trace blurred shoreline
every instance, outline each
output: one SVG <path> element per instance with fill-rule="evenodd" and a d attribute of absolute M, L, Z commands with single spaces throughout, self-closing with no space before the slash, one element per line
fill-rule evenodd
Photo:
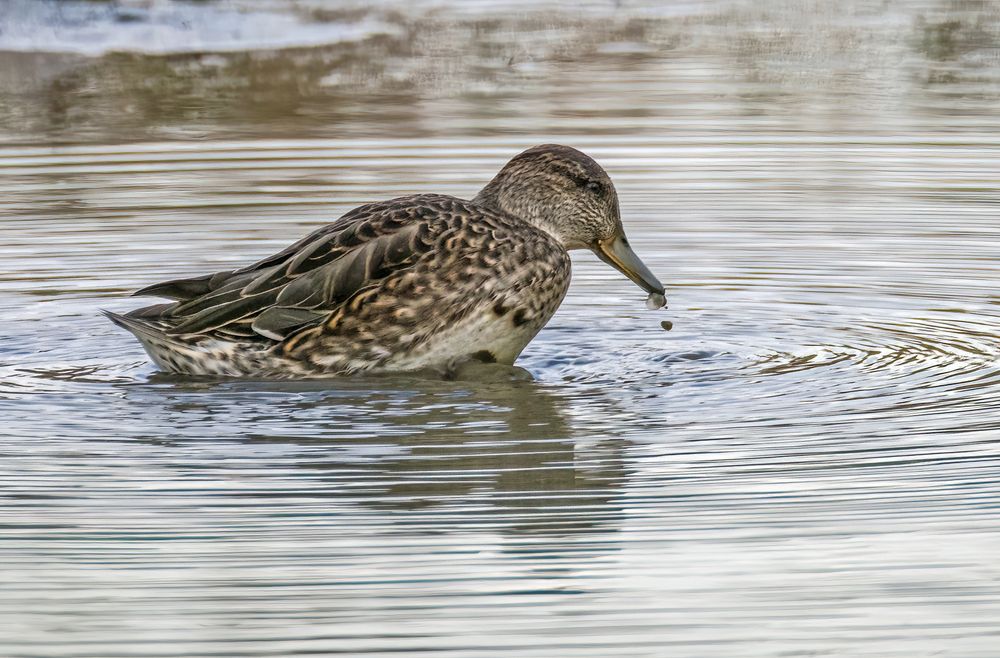
<path fill-rule="evenodd" d="M 368 8 L 349 5 L 334 11 L 317 2 L 10 2 L 0 12 L 0 139 L 9 144 L 114 143 L 171 139 L 298 137 L 335 138 L 511 135 L 520 133 L 661 135 L 688 131 L 900 134 L 928 130 L 982 133 L 1000 131 L 1000 6 L 966 1 L 887 3 L 797 3 L 689 2 L 660 11 L 653 3 L 588 3 L 572 13 L 546 4 L 507 2 L 483 12 L 484 3 L 378 3 Z"/>

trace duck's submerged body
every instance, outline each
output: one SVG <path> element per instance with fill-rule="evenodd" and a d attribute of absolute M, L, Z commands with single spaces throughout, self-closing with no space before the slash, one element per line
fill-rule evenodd
<path fill-rule="evenodd" d="M 565 250 L 546 233 L 517 219 L 450 196 L 417 195 L 362 206 L 282 252 L 245 269 L 154 285 L 139 293 L 174 297 L 175 303 L 142 308 L 122 316 L 108 314 L 117 323 L 133 332 L 162 369 L 183 374 L 299 378 L 371 370 L 407 371 L 429 368 L 449 369 L 468 359 L 510 364 L 553 315 L 564 296 L 570 280 L 570 260 Z"/>
<path fill-rule="evenodd" d="M 246 268 L 152 285 L 136 293 L 170 298 L 173 302 L 140 308 L 124 315 L 107 314 L 115 322 L 133 333 L 160 367 L 171 372 L 196 375 L 302 378 L 365 371 L 449 370 L 471 360 L 511 364 L 561 304 L 570 280 L 569 248 L 589 247 L 652 294 L 664 288 L 629 249 L 618 215 L 617 196 L 605 172 L 590 157 L 567 147 L 549 145 L 530 149 L 516 157 L 471 201 L 443 195 L 415 195 L 361 206 L 278 253 Z"/>

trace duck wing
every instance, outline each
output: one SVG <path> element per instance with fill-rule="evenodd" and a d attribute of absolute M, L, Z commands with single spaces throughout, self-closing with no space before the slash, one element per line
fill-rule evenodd
<path fill-rule="evenodd" d="M 350 211 L 336 221 L 313 232 L 281 251 L 243 268 L 225 271 L 194 277 L 176 279 L 149 285 L 133 292 L 131 296 L 151 296 L 184 301 L 188 301 L 218 291 L 221 287 L 233 285 L 240 275 L 246 275 L 283 262 L 294 256 L 311 244 L 318 244 L 321 237 L 341 231 L 354 221 L 379 211 L 379 207 L 391 202 L 364 204 Z M 253 276 L 244 278 L 252 281 Z"/>
<path fill-rule="evenodd" d="M 383 279 L 410 267 L 431 250 L 442 212 L 440 202 L 451 198 L 434 195 L 420 195 L 360 206 L 333 223 L 318 230 L 280 252 L 245 268 L 156 284 L 136 292 L 178 300 L 172 304 L 144 308 L 133 312 L 137 318 L 155 319 L 168 335 L 215 334 L 227 337 L 262 338 L 279 341 L 303 327 L 319 322 L 334 309 L 359 291 L 377 284 Z"/>

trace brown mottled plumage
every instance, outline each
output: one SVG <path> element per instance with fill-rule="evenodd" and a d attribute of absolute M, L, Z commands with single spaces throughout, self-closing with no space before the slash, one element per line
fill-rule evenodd
<path fill-rule="evenodd" d="M 516 155 L 472 202 L 444 195 L 414 195 L 361 206 L 275 255 L 241 269 L 151 285 L 135 294 L 165 297 L 177 301 L 137 309 L 125 315 L 106 313 L 113 321 L 134 333 L 158 365 L 171 372 L 206 375 L 282 377 L 313 377 L 366 370 L 401 371 L 429 368 L 448 369 L 469 358 L 510 364 L 556 311 L 571 279 L 568 249 L 588 247 L 652 293 L 664 289 L 627 247 L 619 217 L 617 197 L 608 175 L 591 158 L 567 146 L 543 145 Z"/>

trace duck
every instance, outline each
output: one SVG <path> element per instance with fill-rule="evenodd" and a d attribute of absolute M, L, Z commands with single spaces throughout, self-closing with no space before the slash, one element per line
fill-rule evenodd
<path fill-rule="evenodd" d="M 179 375 L 296 379 L 369 372 L 448 371 L 468 361 L 511 365 L 556 312 L 567 292 L 571 276 L 570 250 L 588 249 L 656 299 L 663 300 L 664 286 L 632 250 L 623 228 L 617 193 L 607 172 L 592 158 L 573 147 L 544 143 L 517 154 L 470 201 L 442 194 L 417 194 L 361 205 L 275 254 L 241 268 L 152 284 L 132 294 L 172 300 L 121 313 L 103 311 L 111 321 L 135 335 L 158 368 Z"/>

